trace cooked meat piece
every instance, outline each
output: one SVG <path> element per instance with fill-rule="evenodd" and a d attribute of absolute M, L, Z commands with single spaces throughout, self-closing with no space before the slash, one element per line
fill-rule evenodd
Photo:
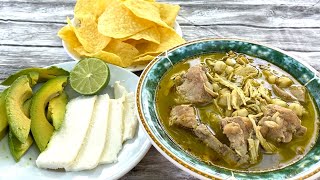
<path fill-rule="evenodd" d="M 284 90 L 276 85 L 272 85 L 272 89 L 275 94 L 276 95 L 282 99 L 282 100 L 287 101 L 293 101 L 297 100 L 296 98 L 289 93 Z"/>
<path fill-rule="evenodd" d="M 248 118 L 246 117 L 237 116 L 233 117 L 227 117 L 221 120 L 221 124 L 223 128 L 227 123 L 234 122 L 240 125 L 240 126 L 244 133 L 244 138 L 247 139 L 248 139 L 250 134 L 253 130 L 253 128 L 252 124 Z"/>
<path fill-rule="evenodd" d="M 169 125 L 171 126 L 175 124 L 176 125 L 183 126 L 181 127 L 191 128 L 191 129 L 196 127 L 198 122 L 197 121 L 195 112 L 194 108 L 190 105 L 180 105 L 176 106 L 172 109 L 170 114 Z"/>
<path fill-rule="evenodd" d="M 241 157 L 244 157 L 247 153 L 247 146 L 246 141 L 244 138 L 244 134 L 239 124 L 232 122 L 233 123 L 228 123 L 223 129 L 223 133 L 226 134 L 230 142 L 230 147 L 236 151 Z"/>
<path fill-rule="evenodd" d="M 249 159 L 248 155 L 242 156 L 241 156 L 234 151 L 229 147 L 219 141 L 209 129 L 206 125 L 202 124 L 198 125 L 198 122 L 196 118 L 196 114 L 194 108 L 190 105 L 178 105 L 180 106 L 175 106 L 171 111 L 170 115 L 169 124 L 170 126 L 174 125 L 178 125 L 189 129 L 193 129 L 193 130 L 197 137 L 211 148 L 221 155 L 221 156 L 225 161 L 231 165 L 238 166 L 242 164 L 247 163 Z M 246 126 L 245 123 L 240 120 L 242 122 L 242 126 Z M 240 130 L 242 131 L 239 124 L 236 125 L 238 125 Z M 246 127 L 243 128 L 246 129 Z M 243 131 L 242 134 L 244 134 Z"/>
<path fill-rule="evenodd" d="M 304 103 L 305 101 L 306 90 L 304 86 L 290 86 L 289 89 L 292 94 L 292 95 L 296 97 L 298 101 Z"/>
<path fill-rule="evenodd" d="M 194 131 L 197 137 L 198 137 L 206 144 L 211 148 L 217 152 L 227 163 L 231 165 L 238 166 L 240 165 L 248 162 L 248 160 L 241 157 L 236 153 L 229 147 L 224 144 L 223 144 L 212 134 L 208 128 L 208 127 L 203 124 L 201 124 L 194 129 Z"/>
<path fill-rule="evenodd" d="M 266 108 L 265 112 L 264 110 L 264 117 L 259 121 L 258 125 L 262 127 L 260 129 L 263 136 L 264 137 L 275 141 L 287 143 L 291 141 L 293 136 L 302 136 L 306 133 L 307 129 L 307 128 L 301 125 L 301 121 L 298 117 L 292 110 L 276 105 L 269 105 Z"/>
<path fill-rule="evenodd" d="M 247 154 L 248 150 L 247 141 L 253 129 L 252 124 L 248 118 L 246 117 L 242 117 L 239 116 L 235 117 L 229 117 L 225 118 L 221 121 L 222 129 L 223 127 L 223 132 L 228 138 L 230 142 L 230 147 L 236 151 L 242 158 L 247 159 L 250 157 Z"/>
<path fill-rule="evenodd" d="M 182 77 L 182 84 L 176 87 L 178 93 L 186 102 L 191 103 L 206 103 L 211 102 L 213 98 L 205 89 L 204 85 L 208 86 L 206 87 L 212 90 L 212 86 L 209 82 L 207 76 L 206 76 L 204 67 L 203 67 L 199 65 L 198 66 L 194 66 L 188 69 L 188 70 Z"/>

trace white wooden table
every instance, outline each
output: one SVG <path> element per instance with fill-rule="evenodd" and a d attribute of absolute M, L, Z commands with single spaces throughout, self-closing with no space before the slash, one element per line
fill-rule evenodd
<path fill-rule="evenodd" d="M 181 8 L 177 21 L 180 23 L 185 39 L 190 40 L 212 37 L 227 37 L 247 39 L 268 44 L 290 52 L 295 55 L 300 57 L 320 72 L 320 0 L 207 0 L 197 0 L 193 1 L 181 0 L 168 0 L 167 2 L 175 4 L 180 4 Z M 46 66 L 57 63 L 72 61 L 67 55 L 62 47 L 61 42 L 57 35 L 58 30 L 66 24 L 66 16 L 72 17 L 75 0 L 0 0 L 0 79 L 1 81 L 10 74 L 20 69 L 33 66 Z M 193 177 L 177 168 L 166 159 L 152 147 L 143 160 L 131 171 L 122 179 L 193 179 Z"/>

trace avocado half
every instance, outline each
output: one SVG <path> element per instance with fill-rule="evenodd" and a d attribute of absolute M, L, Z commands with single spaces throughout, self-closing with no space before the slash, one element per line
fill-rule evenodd
<path fill-rule="evenodd" d="M 31 102 L 30 112 L 31 122 L 31 130 L 32 134 L 37 146 L 41 152 L 44 151 L 53 133 L 54 129 L 54 128 L 48 121 L 46 117 L 45 107 L 51 99 L 57 96 L 62 93 L 64 87 L 67 83 L 67 76 L 59 76 L 52 79 L 51 79 L 42 85 L 42 86 L 34 95 Z"/>
<path fill-rule="evenodd" d="M 24 113 L 23 109 L 22 109 L 24 102 L 32 97 L 32 90 L 30 86 L 29 78 L 27 75 L 23 75 L 16 79 L 8 90 L 5 100 L 6 110 L 8 121 L 8 123 L 12 132 L 17 139 L 22 143 L 26 142 L 30 131 L 30 127 L 31 121 Z"/>

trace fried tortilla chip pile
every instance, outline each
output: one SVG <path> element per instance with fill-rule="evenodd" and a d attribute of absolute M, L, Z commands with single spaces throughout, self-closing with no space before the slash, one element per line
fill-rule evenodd
<path fill-rule="evenodd" d="M 103 60 L 109 63 L 124 67 L 135 65 L 141 65 L 149 63 L 155 56 L 162 52 L 185 42 L 185 40 L 177 34 L 173 28 L 176 17 L 180 8 L 178 5 L 173 5 L 155 2 L 151 0 L 77 0 L 74 10 L 74 18 L 73 22 L 67 17 L 68 25 L 64 26 L 58 33 L 59 37 L 67 44 L 68 48 L 81 57 L 95 57 Z"/>

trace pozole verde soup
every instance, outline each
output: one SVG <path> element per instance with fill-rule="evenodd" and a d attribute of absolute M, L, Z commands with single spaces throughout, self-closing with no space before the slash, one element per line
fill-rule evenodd
<path fill-rule="evenodd" d="M 289 74 L 264 60 L 233 52 L 226 53 L 215 53 L 207 55 L 203 55 L 186 60 L 175 65 L 163 76 L 157 90 L 156 99 L 157 113 L 164 128 L 174 142 L 178 144 L 181 148 L 195 157 L 209 164 L 235 170 L 256 171 L 276 169 L 292 164 L 303 157 L 311 148 L 317 137 L 317 126 L 316 122 L 317 114 L 313 101 L 306 88 L 300 84 Z"/>

